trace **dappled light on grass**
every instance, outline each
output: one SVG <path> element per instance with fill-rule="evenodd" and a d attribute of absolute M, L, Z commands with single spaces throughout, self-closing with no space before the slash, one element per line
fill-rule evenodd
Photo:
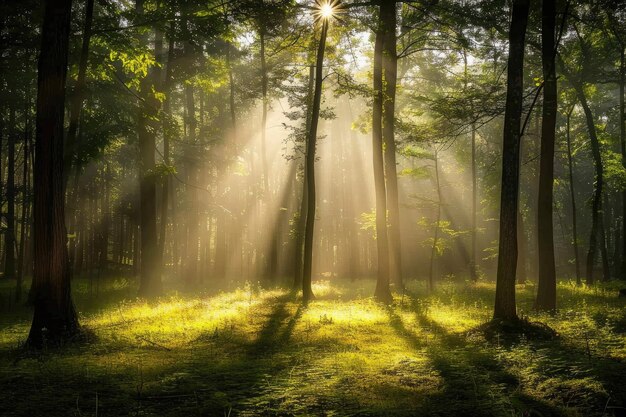
<path fill-rule="evenodd" d="M 524 413 L 590 415 L 624 396 L 619 390 L 624 372 L 626 319 L 622 302 L 612 292 L 562 286 L 569 300 L 555 316 L 536 314 L 528 307 L 528 320 L 546 322 L 560 334 L 559 340 L 548 341 L 522 337 L 510 345 L 488 340 L 472 330 L 489 320 L 494 287 L 491 283 L 443 283 L 431 294 L 423 282 L 408 282 L 406 292 L 397 294 L 391 307 L 379 304 L 371 297 L 373 282 L 316 281 L 314 288 L 317 299 L 303 307 L 300 297 L 282 289 L 262 290 L 248 284 L 241 289 L 210 295 L 164 297 L 156 301 L 112 299 L 106 295 L 124 293 L 123 281 L 106 281 L 99 290 L 104 302 L 98 311 L 82 312 L 82 323 L 95 334 L 90 345 L 69 346 L 65 351 L 44 351 L 45 362 L 31 356 L 19 357 L 11 350 L 27 337 L 27 321 L 12 324 L 0 331 L 3 361 L 15 361 L 11 368 L 16 379 L 40 381 L 56 388 L 42 394 L 41 411 L 59 407 L 71 413 L 76 409 L 76 397 L 86 408 L 98 391 L 102 415 L 161 414 L 163 401 L 168 401 L 168 416 L 215 414 L 257 415 L 260 409 L 271 415 L 362 414 L 409 415 L 434 413 L 444 415 L 520 415 Z M 518 287 L 520 303 L 525 308 L 532 302 L 534 288 L 529 285 Z M 34 405 L 20 400 L 15 407 L 24 414 L 34 410 Z M 78 294 L 79 310 L 87 295 Z M 8 392 L 2 392 L 0 399 L 6 403 Z"/>

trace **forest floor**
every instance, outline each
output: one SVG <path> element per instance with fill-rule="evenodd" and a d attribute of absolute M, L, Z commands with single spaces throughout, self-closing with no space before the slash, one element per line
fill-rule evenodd
<path fill-rule="evenodd" d="M 494 294 L 493 283 L 443 283 L 430 295 L 421 282 L 409 282 L 405 294 L 396 294 L 393 306 L 381 306 L 371 298 L 374 282 L 316 282 L 314 289 L 317 299 L 304 308 L 296 297 L 282 289 L 262 290 L 249 285 L 234 291 L 192 296 L 177 293 L 152 302 L 132 298 L 136 287 L 124 279 L 102 281 L 97 296 L 86 281 L 75 280 L 74 293 L 83 326 L 89 330 L 89 340 L 35 354 L 19 348 L 28 334 L 30 311 L 5 304 L 0 315 L 0 416 L 275 416 L 308 415 L 341 416 L 577 416 L 626 415 L 626 300 L 617 298 L 616 288 L 626 283 L 615 283 L 610 287 L 578 288 L 568 283 L 559 283 L 559 312 L 552 316 L 532 312 L 533 285 L 518 285 L 519 307 L 528 320 L 545 323 L 559 333 L 553 340 L 487 338 L 475 329 L 490 319 Z"/>

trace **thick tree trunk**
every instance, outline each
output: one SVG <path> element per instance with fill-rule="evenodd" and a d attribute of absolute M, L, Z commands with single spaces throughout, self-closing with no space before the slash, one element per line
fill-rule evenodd
<path fill-rule="evenodd" d="M 311 285 L 312 277 L 312 269 L 316 200 L 315 175 L 315 158 L 317 134 L 319 118 L 320 114 L 323 78 L 323 66 L 325 47 L 329 23 L 328 19 L 324 19 L 316 58 L 315 80 L 311 113 L 310 129 L 308 135 L 306 146 L 305 167 L 305 174 L 307 197 L 307 212 L 305 226 L 305 230 L 303 264 L 303 277 L 302 281 L 303 301 L 305 303 L 314 298 Z"/>
<path fill-rule="evenodd" d="M 64 209 L 63 145 L 63 127 L 66 79 L 68 58 L 70 23 L 72 0 L 48 0 L 45 5 L 41 46 L 38 65 L 38 80 L 34 180 L 34 263 L 33 290 L 34 316 L 27 342 L 30 346 L 40 347 L 47 341 L 55 341 L 75 335 L 80 331 L 77 315 L 71 298 L 70 279 Z"/>
<path fill-rule="evenodd" d="M 381 18 L 376 34 L 375 40 L 373 70 L 373 88 L 374 92 L 373 105 L 372 134 L 373 160 L 373 169 L 376 199 L 376 235 L 378 259 L 378 270 L 375 297 L 382 302 L 389 302 L 393 300 L 389 286 L 389 253 L 387 219 L 387 196 L 384 171 L 383 129 L 382 125 L 383 107 L 383 33 L 382 29 L 383 23 Z"/>
<path fill-rule="evenodd" d="M 543 96 L 539 186 L 537 216 L 538 260 L 539 271 L 537 296 L 535 307 L 539 310 L 552 311 L 556 310 L 556 278 L 553 227 L 553 202 L 554 160 L 557 106 L 557 84 L 555 62 L 556 0 L 543 0 L 542 5 L 542 63 L 544 83 Z"/>
<path fill-rule="evenodd" d="M 514 0 L 511 24 L 509 36 L 509 47 L 507 89 L 507 94 L 504 123 L 500 217 L 499 248 L 494 319 L 507 320 L 517 320 L 515 297 L 516 272 L 517 262 L 517 221 L 519 194 L 520 149 L 521 119 L 523 100 L 523 72 L 525 39 L 529 10 L 529 0 Z"/>
<path fill-rule="evenodd" d="M 395 128 L 395 107 L 397 76 L 397 44 L 396 33 L 397 19 L 395 2 L 383 1 L 380 6 L 381 22 L 383 33 L 383 69 L 384 85 L 383 116 L 384 170 L 386 181 L 386 190 L 388 217 L 389 271 L 391 280 L 399 287 L 403 286 L 401 251 L 400 216 L 396 159 Z"/>

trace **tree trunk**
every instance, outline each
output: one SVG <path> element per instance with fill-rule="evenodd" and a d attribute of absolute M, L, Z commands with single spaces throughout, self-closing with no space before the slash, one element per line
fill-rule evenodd
<path fill-rule="evenodd" d="M 162 124 L 163 138 L 163 162 L 169 169 L 170 163 L 170 133 L 171 103 L 171 92 L 172 70 L 174 55 L 174 42 L 172 30 L 169 34 L 168 39 L 167 61 L 166 65 L 165 76 L 163 82 L 163 92 L 165 95 L 165 99 L 163 103 L 163 120 Z M 160 265 L 165 266 L 164 255 L 166 237 L 168 220 L 168 213 L 170 185 L 170 176 L 168 172 L 162 180 L 161 201 L 160 226 L 158 252 L 160 261 Z"/>
<path fill-rule="evenodd" d="M 624 88 L 626 84 L 626 49 L 624 45 L 620 45 L 619 88 L 619 133 L 620 143 L 622 150 L 622 166 L 626 169 L 626 105 L 624 101 Z M 626 273 L 626 188 L 622 192 L 622 251 L 621 274 L 622 278 Z"/>
<path fill-rule="evenodd" d="M 393 301 L 389 286 L 389 253 L 387 219 L 387 196 L 384 173 L 383 129 L 382 125 L 383 107 L 383 49 L 384 45 L 382 16 L 380 17 L 375 40 L 373 71 L 373 88 L 374 92 L 373 105 L 372 136 L 373 158 L 373 167 L 376 201 L 376 234 L 378 258 L 378 265 L 377 282 L 375 292 L 375 297 L 383 302 Z"/>
<path fill-rule="evenodd" d="M 138 132 L 140 159 L 140 229 L 141 233 L 140 244 L 140 281 L 139 294 L 143 296 L 154 296 L 162 293 L 162 286 L 160 273 L 157 241 L 156 190 L 156 179 L 154 172 L 156 167 L 155 156 L 156 143 L 154 134 L 149 129 L 150 120 L 155 116 L 156 102 L 151 92 L 152 88 L 151 77 L 147 76 L 141 80 L 140 93 L 143 98 L 139 108 L 137 132 Z M 143 0 L 136 0 L 137 15 L 143 15 Z"/>
<path fill-rule="evenodd" d="M 265 40 L 265 33 L 263 29 L 260 30 L 260 54 L 261 66 L 262 112 L 261 141 L 261 155 L 263 175 L 263 190 L 266 199 L 269 192 L 268 175 L 269 177 L 266 151 L 266 133 L 267 125 L 268 103 L 268 79 L 266 59 Z"/>
<path fill-rule="evenodd" d="M 586 280 L 588 284 L 593 284 L 594 280 L 593 270 L 595 262 L 598 244 L 599 245 L 603 256 L 603 272 L 606 277 L 608 274 L 608 259 L 604 256 L 606 252 L 605 242 L 601 233 L 603 220 L 600 214 L 602 207 L 602 195 L 604 183 L 604 168 L 602 162 L 600 147 L 595 126 L 594 118 L 585 96 L 583 89 L 579 85 L 579 89 L 575 87 L 580 102 L 584 111 L 590 139 L 595 168 L 595 185 L 592 200 L 592 221 L 586 265 Z M 598 243 L 598 236 L 600 240 Z"/>
<path fill-rule="evenodd" d="M 4 278 L 11 279 L 15 279 L 15 246 L 16 242 L 15 233 L 15 163 L 16 124 L 15 107 L 11 106 L 10 110 L 9 123 L 7 166 L 7 175 L 6 190 L 7 210 L 5 218 L 7 226 L 4 234 L 5 250 Z"/>
<path fill-rule="evenodd" d="M 16 301 L 21 301 L 23 288 L 23 282 L 25 266 L 25 256 L 26 240 L 27 236 L 26 231 L 29 223 L 30 199 L 29 192 L 30 194 L 29 147 L 30 124 L 28 116 L 28 111 L 25 111 L 23 155 L 23 161 L 22 184 L 23 189 L 22 196 L 22 207 L 20 225 L 20 234 L 18 258 L 16 290 Z"/>
<path fill-rule="evenodd" d="M 572 209 L 572 240 L 574 251 L 574 255 L 576 275 L 576 282 L 579 287 L 582 283 L 581 281 L 580 266 L 578 244 L 577 221 L 577 214 L 575 193 L 573 169 L 573 162 L 571 145 L 570 124 L 571 116 L 574 106 L 572 106 L 569 110 L 566 117 L 566 130 L 567 152 L 568 163 L 569 187 Z"/>
<path fill-rule="evenodd" d="M 476 148 L 476 131 L 475 124 L 472 122 L 471 131 L 471 159 L 472 181 L 472 216 L 471 244 L 470 267 L 470 276 L 473 282 L 478 281 L 478 267 L 476 255 L 477 247 L 477 171 Z"/>
<path fill-rule="evenodd" d="M 64 172 L 64 179 L 66 184 L 72 169 L 77 151 L 76 137 L 84 99 L 86 86 L 86 73 L 88 61 L 90 40 L 92 33 L 92 28 L 94 5 L 94 0 L 87 0 L 85 12 L 85 17 L 83 29 L 83 36 L 77 78 L 72 97 L 71 95 L 69 114 L 69 126 L 67 134 L 64 158 L 65 169 Z"/>
<path fill-rule="evenodd" d="M 195 116 L 195 109 L 194 90 L 192 84 L 187 84 L 185 88 L 188 127 L 187 131 L 186 160 L 188 165 L 186 178 L 187 184 L 186 191 L 189 201 L 187 219 L 187 237 L 185 261 L 185 277 L 186 285 L 189 289 L 196 285 L 197 281 L 197 273 L 199 249 L 198 246 L 198 191 L 194 186 L 197 182 L 197 164 L 195 152 L 196 146 L 196 132 L 197 124 Z"/>
<path fill-rule="evenodd" d="M 401 288 L 403 285 L 401 253 L 400 217 L 397 172 L 395 134 L 395 107 L 397 76 L 397 44 L 396 33 L 397 19 L 395 2 L 383 1 L 380 7 L 381 27 L 383 31 L 383 50 L 384 90 L 382 123 L 383 127 L 384 159 L 384 173 L 386 180 L 386 191 L 388 214 L 388 242 L 390 254 L 389 259 L 389 274 L 394 283 Z"/>
<path fill-rule="evenodd" d="M 435 179 L 436 192 L 437 196 L 436 218 L 435 229 L 433 239 L 433 244 L 431 249 L 431 253 L 429 271 L 429 290 L 432 291 L 434 290 L 434 267 L 435 259 L 437 255 L 437 247 L 439 236 L 440 225 L 441 219 L 441 191 L 439 175 L 439 169 L 438 152 L 435 148 L 434 157 Z"/>
<path fill-rule="evenodd" d="M 33 292 L 34 316 L 27 342 L 30 346 L 40 347 L 47 341 L 57 341 L 77 334 L 80 330 L 77 315 L 71 298 L 70 281 L 64 206 L 63 147 L 63 125 L 71 11 L 72 0 L 48 0 L 45 5 L 41 46 L 38 64 L 38 79 L 34 179 L 34 257 Z"/>
<path fill-rule="evenodd" d="M 515 292 L 517 257 L 517 221 L 519 194 L 520 148 L 520 134 L 523 99 L 523 73 L 525 38 L 529 11 L 529 0 L 514 0 L 511 24 L 509 35 L 509 52 L 507 72 L 507 93 L 504 123 L 500 217 L 499 248 L 494 319 L 507 320 L 517 320 L 515 297 Z"/>
<path fill-rule="evenodd" d="M 542 5 L 542 63 L 544 83 L 543 96 L 539 187 L 537 215 L 538 261 L 539 268 L 537 297 L 535 306 L 538 310 L 551 311 L 556 310 L 556 278 L 553 227 L 553 200 L 554 162 L 557 104 L 557 84 L 555 64 L 556 0 L 543 0 Z"/>
<path fill-rule="evenodd" d="M 306 143 L 305 170 L 305 174 L 307 198 L 307 209 L 305 227 L 302 288 L 303 294 L 303 302 L 305 303 L 314 298 L 311 285 L 312 277 L 313 239 L 315 222 L 316 200 L 315 175 L 315 155 L 318 125 L 321 105 L 323 77 L 323 66 L 325 47 L 329 23 L 327 19 L 323 19 L 321 34 L 317 52 L 315 72 L 315 80 L 311 113 L 310 129 Z"/>
<path fill-rule="evenodd" d="M 307 211 L 308 207 L 307 200 L 308 193 L 307 191 L 306 164 L 303 177 L 302 188 L 298 219 L 296 224 L 295 243 L 294 270 L 294 274 L 293 289 L 299 288 L 302 282 L 303 269 L 303 245 L 305 233 Z M 307 94 L 307 106 L 305 124 L 305 133 L 310 131 L 315 75 L 315 66 L 311 65 L 309 68 L 309 74 Z M 309 139 L 305 136 L 305 148 Z"/>

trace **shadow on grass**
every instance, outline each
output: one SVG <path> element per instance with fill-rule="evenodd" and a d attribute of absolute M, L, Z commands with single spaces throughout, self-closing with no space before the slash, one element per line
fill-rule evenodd
<path fill-rule="evenodd" d="M 407 341 L 418 352 L 425 352 L 431 364 L 443 380 L 442 390 L 427 393 L 422 410 L 414 410 L 423 413 L 439 413 L 443 410 L 449 415 L 460 415 L 485 416 L 514 414 L 544 416 L 561 416 L 563 412 L 547 402 L 522 393 L 519 388 L 521 383 L 518 377 L 506 369 L 505 365 L 496 360 L 493 354 L 467 342 L 462 335 L 451 333 L 427 315 L 412 296 L 411 302 L 417 323 L 435 338 L 431 341 L 420 338 L 406 327 L 401 317 L 390 306 L 387 310 L 391 326 L 397 334 Z"/>

